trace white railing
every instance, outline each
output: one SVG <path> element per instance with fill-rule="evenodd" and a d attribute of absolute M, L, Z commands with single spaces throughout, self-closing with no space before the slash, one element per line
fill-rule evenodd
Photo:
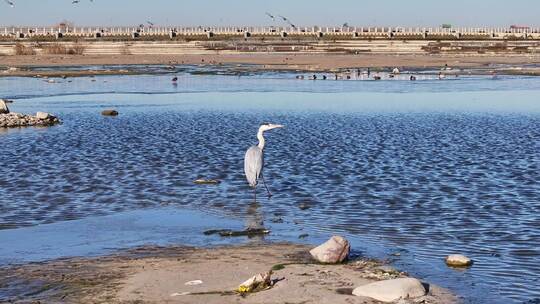
<path fill-rule="evenodd" d="M 441 35 L 449 34 L 466 36 L 479 35 L 489 35 L 493 37 L 500 37 L 529 34 L 540 35 L 540 28 L 492 28 L 484 27 L 480 28 L 462 27 L 444 28 L 438 27 L 434 28 L 418 27 L 360 27 L 328 27 L 324 26 L 302 27 L 262 26 L 231 26 L 209 27 L 181 27 L 177 26 L 157 27 L 63 27 L 0 27 L 0 37 L 7 37 L 14 36 L 18 38 L 37 36 L 58 36 L 59 32 L 63 36 L 86 37 L 95 36 L 97 32 L 102 36 L 131 36 L 135 31 L 142 35 L 168 35 L 172 32 L 182 35 L 206 35 L 210 32 L 216 35 L 242 35 L 247 32 L 257 35 L 278 35 L 283 32 L 299 35 L 312 35 L 316 33 L 339 35 L 347 35 L 354 34 L 360 36 L 383 36 L 388 35 L 405 36 L 424 35 L 428 34 Z"/>

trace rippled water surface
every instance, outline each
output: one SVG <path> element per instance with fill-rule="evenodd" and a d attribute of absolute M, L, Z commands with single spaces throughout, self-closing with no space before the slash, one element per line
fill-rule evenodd
<path fill-rule="evenodd" d="M 19 98 L 11 107 L 16 112 L 48 111 L 58 115 L 64 123 L 53 128 L 0 130 L 0 229 L 10 229 L 161 206 L 196 209 L 243 218 L 253 206 L 251 190 L 247 187 L 243 174 L 243 155 L 248 146 L 255 143 L 258 124 L 266 121 L 284 124 L 286 128 L 267 132 L 265 176 L 274 196 L 269 200 L 260 193 L 258 208 L 267 222 L 280 217 L 292 226 L 316 233 L 338 233 L 347 235 L 358 250 L 367 252 L 370 245 L 384 248 L 382 255 L 410 273 L 452 289 L 471 303 L 498 303 L 538 301 L 540 295 L 540 79 L 527 77 L 501 77 L 497 80 L 472 76 L 444 81 L 299 81 L 291 74 L 272 73 L 242 76 L 202 75 L 182 73 L 178 85 L 171 85 L 169 75 L 117 76 L 72 79 L 50 84 L 34 78 L 0 78 L 0 96 Z M 442 261 L 443 256 L 455 252 L 471 256 L 476 262 L 471 269 L 458 271 L 447 268 Z M 196 186 L 192 181 L 201 177 L 222 180 L 218 186 Z M 119 110 L 120 116 L 113 118 L 100 116 L 101 109 L 113 107 Z"/>

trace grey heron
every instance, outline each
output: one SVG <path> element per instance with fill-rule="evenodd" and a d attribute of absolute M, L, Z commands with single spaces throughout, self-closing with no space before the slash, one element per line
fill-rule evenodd
<path fill-rule="evenodd" d="M 272 196 L 266 185 L 262 172 L 264 164 L 264 154 L 265 140 L 263 134 L 265 132 L 277 128 L 281 128 L 284 126 L 277 124 L 263 123 L 259 128 L 257 135 L 259 141 L 258 145 L 251 146 L 247 151 L 245 155 L 244 164 L 244 169 L 246 178 L 249 184 L 254 190 L 254 197 L 256 202 L 256 187 L 260 176 L 268 194 L 268 198 Z"/>

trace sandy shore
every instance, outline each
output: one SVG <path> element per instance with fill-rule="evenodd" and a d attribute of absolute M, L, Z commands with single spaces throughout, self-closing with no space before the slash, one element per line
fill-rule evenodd
<path fill-rule="evenodd" d="M 439 69 L 445 65 L 455 68 L 487 68 L 491 64 L 508 65 L 500 69 L 500 73 L 531 75 L 540 75 L 540 68 L 521 67 L 526 64 L 540 64 L 540 56 L 514 56 L 494 55 L 472 56 L 448 55 L 392 55 L 370 54 L 351 55 L 343 54 L 297 54 L 267 53 L 255 53 L 251 54 L 179 55 L 41 55 L 19 56 L 0 56 L 0 66 L 20 68 L 0 72 L 0 76 L 33 76 L 37 74 L 55 77 L 63 75 L 73 76 L 122 74 L 129 74 L 130 72 L 111 71 L 106 69 L 94 71 L 77 72 L 60 70 L 40 73 L 24 69 L 39 66 L 71 67 L 76 66 L 101 65 L 115 65 L 194 64 L 213 65 L 228 64 L 249 64 L 258 65 L 257 69 L 280 70 L 326 71 L 334 71 L 351 68 L 391 68 L 395 67 L 424 69 L 431 68 Z"/>
<path fill-rule="evenodd" d="M 7 301 L 26 303 L 38 301 L 45 303 L 201 303 L 209 304 L 240 303 L 379 303 L 371 299 L 350 295 L 353 288 L 373 281 L 408 276 L 396 270 L 381 268 L 382 262 L 364 258 L 355 258 L 346 264 L 334 265 L 324 265 L 313 263 L 310 259 L 306 245 L 284 244 L 265 244 L 206 248 L 178 247 L 146 247 L 124 251 L 114 255 L 96 258 L 72 258 L 0 269 L 0 285 L 10 296 Z M 278 279 L 273 288 L 243 297 L 233 291 L 244 281 L 258 273 L 274 268 L 273 279 Z M 458 299 L 445 289 L 430 285 L 428 295 L 406 303 L 457 303 Z M 200 284 L 190 285 L 185 282 L 201 280 Z M 181 295 L 187 292 L 196 294 Z"/>

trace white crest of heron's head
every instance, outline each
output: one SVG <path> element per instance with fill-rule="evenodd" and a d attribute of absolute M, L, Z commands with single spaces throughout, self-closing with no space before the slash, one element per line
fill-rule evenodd
<path fill-rule="evenodd" d="M 262 132 L 270 130 L 277 128 L 282 128 L 285 126 L 278 124 L 264 123 L 260 125 L 259 132 Z"/>

